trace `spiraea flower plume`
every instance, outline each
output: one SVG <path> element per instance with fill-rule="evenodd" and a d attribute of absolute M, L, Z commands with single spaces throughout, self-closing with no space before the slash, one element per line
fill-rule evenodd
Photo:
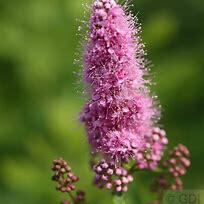
<path fill-rule="evenodd" d="M 80 119 L 85 125 L 89 141 L 93 151 L 101 153 L 105 158 L 116 162 L 129 160 L 130 158 L 138 160 L 141 154 L 147 145 L 151 133 L 160 114 L 159 109 L 155 106 L 155 102 L 149 91 L 149 85 L 150 81 L 145 78 L 148 73 L 144 57 L 145 53 L 140 38 L 140 28 L 136 25 L 134 17 L 130 14 L 126 15 L 124 7 L 120 5 L 114 0 L 95 0 L 93 3 L 89 25 L 89 30 L 88 39 L 84 47 L 83 79 L 90 99 L 87 101 L 80 114 Z"/>
<path fill-rule="evenodd" d="M 180 177 L 184 175 L 190 165 L 189 154 L 188 150 L 184 145 L 180 144 L 172 149 L 169 154 L 168 159 L 158 166 L 159 161 L 162 159 L 163 153 L 168 142 L 165 131 L 159 128 L 158 123 L 160 116 L 160 109 L 157 102 L 150 92 L 151 80 L 148 79 L 148 66 L 146 62 L 144 47 L 140 38 L 140 26 L 138 26 L 136 18 L 131 14 L 126 14 L 127 4 L 121 6 L 117 0 L 94 0 L 91 7 L 91 13 L 89 23 L 89 29 L 83 51 L 83 81 L 85 85 L 85 93 L 87 93 L 87 100 L 80 113 L 80 120 L 85 126 L 88 138 L 91 148 L 91 168 L 94 173 L 94 183 L 97 187 L 110 190 L 116 201 L 123 203 L 124 197 L 122 196 L 128 189 L 128 185 L 134 181 L 133 173 L 145 169 L 154 171 L 158 175 L 153 179 L 152 189 L 158 196 L 157 200 L 150 202 L 152 204 L 160 204 L 163 198 L 164 192 L 169 189 L 174 190 L 180 190 L 184 187 Z M 78 180 L 65 160 L 59 159 L 53 161 L 53 165 L 52 169 L 54 172 L 52 179 L 57 182 L 57 190 L 63 193 L 69 193 L 69 200 L 64 200 L 60 203 L 65 204 L 73 203 L 78 204 L 87 203 L 85 197 L 85 193 L 77 188 L 75 184 Z"/>

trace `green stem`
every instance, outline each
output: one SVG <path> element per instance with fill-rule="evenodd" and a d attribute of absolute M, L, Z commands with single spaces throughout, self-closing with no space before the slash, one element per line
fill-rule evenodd
<path fill-rule="evenodd" d="M 76 201 L 74 196 L 70 190 L 68 193 L 74 204 L 76 204 Z"/>
<path fill-rule="evenodd" d="M 133 174 L 136 170 L 136 165 L 134 164 L 128 171 L 129 174 Z"/>
<path fill-rule="evenodd" d="M 125 204 L 124 194 L 113 193 L 113 203 L 116 204 Z"/>

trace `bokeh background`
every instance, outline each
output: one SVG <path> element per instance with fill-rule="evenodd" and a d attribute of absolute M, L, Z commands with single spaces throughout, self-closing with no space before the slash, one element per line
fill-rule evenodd
<path fill-rule="evenodd" d="M 6 0 L 0 0 L 0 7 L 0 203 L 15 204 L 54 204 L 59 203 L 61 195 L 55 191 L 54 184 L 50 179 L 52 173 L 50 169 L 52 159 L 61 156 L 67 159 L 75 172 L 80 176 L 80 187 L 87 190 L 90 203 L 105 204 L 112 203 L 108 192 L 99 190 L 92 186 L 91 181 L 92 175 L 88 163 L 88 147 L 84 130 L 77 120 L 78 113 L 83 103 L 81 96 L 77 91 L 77 78 L 73 72 L 80 69 L 73 63 L 81 37 L 77 35 L 79 23 L 76 19 L 83 18 L 85 0 Z M 167 131 L 170 142 L 169 147 L 181 142 L 186 144 L 191 152 L 192 165 L 184 179 L 186 189 L 204 189 L 204 181 L 203 177 L 204 167 L 203 159 L 204 155 L 204 63 L 204 0 L 154 0 L 134 0 L 132 10 L 138 17 L 143 29 L 142 37 L 148 52 L 148 57 L 155 65 L 152 69 L 157 84 L 153 87 L 153 91 L 157 93 L 164 111 L 161 122 Z M 151 199 L 152 195 L 147 187 L 153 175 L 146 173 L 137 173 L 135 183 L 130 185 L 130 190 L 127 194 L 127 204 L 135 203 L 142 204 Z"/>

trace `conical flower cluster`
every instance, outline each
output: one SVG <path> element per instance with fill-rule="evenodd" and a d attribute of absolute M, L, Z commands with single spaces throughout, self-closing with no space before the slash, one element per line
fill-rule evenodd
<path fill-rule="evenodd" d="M 85 125 L 89 141 L 93 151 L 101 153 L 105 158 L 116 162 L 129 160 L 131 158 L 136 160 L 146 144 L 147 136 L 151 134 L 159 115 L 159 110 L 155 108 L 155 104 L 148 87 L 149 81 L 146 80 L 147 71 L 145 64 L 143 45 L 140 41 L 139 33 L 140 29 L 136 26 L 132 15 L 126 15 L 123 7 L 113 0 L 95 0 L 92 7 L 92 11 L 90 19 L 90 30 L 84 50 L 84 63 L 83 70 L 84 82 L 86 85 L 89 98 L 82 110 L 80 114 L 80 119 Z"/>

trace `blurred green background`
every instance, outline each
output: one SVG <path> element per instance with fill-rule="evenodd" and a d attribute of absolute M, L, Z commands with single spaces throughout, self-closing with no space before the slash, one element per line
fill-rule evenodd
<path fill-rule="evenodd" d="M 84 130 L 77 120 L 78 113 L 83 103 L 80 93 L 77 93 L 77 77 L 72 73 L 80 68 L 73 64 L 81 38 L 76 34 L 79 24 L 76 20 L 83 18 L 84 8 L 82 4 L 88 1 L 81 0 L 0 0 L 0 159 L 0 203 L 13 204 L 54 204 L 59 203 L 61 195 L 55 191 L 54 184 L 50 179 L 52 173 L 50 169 L 52 159 L 62 156 L 69 162 L 73 169 L 80 177 L 80 187 L 87 190 L 90 203 L 104 204 L 111 203 L 109 192 L 96 189 L 91 183 L 92 174 L 88 164 L 88 147 Z M 166 130 L 170 141 L 170 147 L 180 142 L 184 143 L 190 148 L 192 165 L 184 179 L 186 189 L 204 189 L 204 156 L 204 68 L 204 0 L 154 0 L 134 0 L 131 8 L 138 17 L 143 29 L 142 37 L 148 52 L 148 57 L 155 65 L 152 69 L 157 85 L 152 88 L 158 95 L 164 110 L 161 122 Z M 148 173 L 136 174 L 135 183 L 130 185 L 130 190 L 127 194 L 127 203 L 144 203 L 151 199 L 152 195 L 149 191 L 148 186 L 153 175 Z"/>

